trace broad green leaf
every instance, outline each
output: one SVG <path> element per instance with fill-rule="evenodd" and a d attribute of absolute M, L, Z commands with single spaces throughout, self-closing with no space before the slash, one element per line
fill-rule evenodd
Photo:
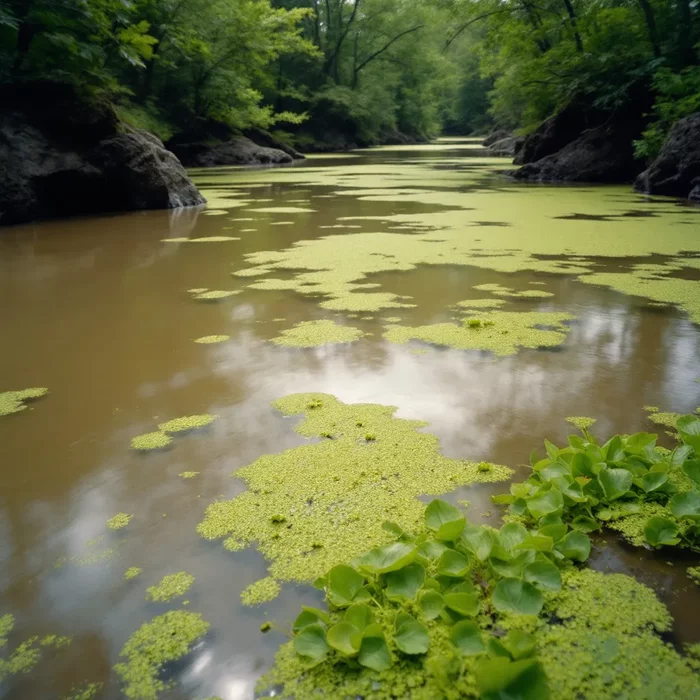
<path fill-rule="evenodd" d="M 414 562 L 399 570 L 385 574 L 384 578 L 387 584 L 385 593 L 390 600 L 394 600 L 403 598 L 413 600 L 423 585 L 425 578 L 425 569 L 421 563 Z"/>
<path fill-rule="evenodd" d="M 536 648 L 536 639 L 534 635 L 527 633 L 522 630 L 516 628 L 510 630 L 504 639 L 502 640 L 503 644 L 510 653 L 514 660 L 524 659 L 534 655 Z"/>
<path fill-rule="evenodd" d="M 466 521 L 464 516 L 458 508 L 442 500 L 434 499 L 427 507 L 425 511 L 425 524 L 428 529 L 435 531 L 435 535 L 437 539 L 445 541 L 455 541 L 460 535 L 464 527 Z"/>
<path fill-rule="evenodd" d="M 589 517 L 580 515 L 576 517 L 571 523 L 571 528 L 578 531 L 586 533 L 593 532 L 601 529 L 600 524 L 595 520 Z"/>
<path fill-rule="evenodd" d="M 670 460 L 672 467 L 681 467 L 688 458 L 693 452 L 693 447 L 688 444 L 682 444 L 674 450 L 671 456 Z"/>
<path fill-rule="evenodd" d="M 438 559 L 448 548 L 444 543 L 430 540 L 420 544 L 418 551 L 418 556 L 428 561 L 433 561 Z"/>
<path fill-rule="evenodd" d="M 328 601 L 334 606 L 340 608 L 346 607 L 352 603 L 354 598 L 361 589 L 364 583 L 364 577 L 353 568 L 345 565 L 338 565 L 329 571 L 327 577 L 326 588 Z"/>
<path fill-rule="evenodd" d="M 498 539 L 497 533 L 490 529 L 474 525 L 466 524 L 462 535 L 462 539 L 470 551 L 473 552 L 479 561 L 485 561 L 490 555 L 494 545 Z"/>
<path fill-rule="evenodd" d="M 693 415 L 686 415 L 680 417 L 677 421 L 676 426 L 683 442 L 693 447 L 696 455 L 700 456 L 700 417 Z"/>
<path fill-rule="evenodd" d="M 524 515 L 527 510 L 527 504 L 524 498 L 517 498 L 509 507 L 509 512 L 515 515 Z"/>
<path fill-rule="evenodd" d="M 558 567 L 547 559 L 544 558 L 526 566 L 523 572 L 524 579 L 541 590 L 548 591 L 557 591 L 561 589 L 562 580 Z"/>
<path fill-rule="evenodd" d="M 690 491 L 678 493 L 669 501 L 669 507 L 673 515 L 679 519 L 689 519 L 695 521 L 700 521 L 700 492 Z"/>
<path fill-rule="evenodd" d="M 589 537 L 581 531 L 571 531 L 556 547 L 565 557 L 574 561 L 584 562 L 589 558 L 591 547 L 591 543 Z"/>
<path fill-rule="evenodd" d="M 486 659 L 478 663 L 475 669 L 477 687 L 481 700 L 549 700 L 550 694 L 546 675 L 542 666 L 539 662 L 533 659 L 526 659 L 518 661 L 513 661 L 503 658 Z"/>
<path fill-rule="evenodd" d="M 470 561 L 462 554 L 454 550 L 446 550 L 440 558 L 437 565 L 437 571 L 438 575 L 444 576 L 461 578 L 467 573 L 470 567 Z"/>
<path fill-rule="evenodd" d="M 665 545 L 675 545 L 680 541 L 678 537 L 678 528 L 675 522 L 667 518 L 660 516 L 652 516 L 646 523 L 644 529 L 644 534 L 648 543 L 655 547 Z"/>
<path fill-rule="evenodd" d="M 300 655 L 314 661 L 319 661 L 327 654 L 329 647 L 326 638 L 326 633 L 324 627 L 320 624 L 316 623 L 305 626 L 294 636 L 294 650 Z"/>
<path fill-rule="evenodd" d="M 605 468 L 601 470 L 598 474 L 597 478 L 605 496 L 610 501 L 615 500 L 626 494 L 630 489 L 634 478 L 632 473 L 625 469 L 614 468 L 610 469 Z"/>
<path fill-rule="evenodd" d="M 526 482 L 522 482 L 518 483 L 514 483 L 510 485 L 510 493 L 518 499 L 522 499 L 527 498 L 530 494 L 530 485 Z"/>
<path fill-rule="evenodd" d="M 654 492 L 663 486 L 668 480 L 668 474 L 664 472 L 649 472 L 644 474 L 641 480 L 642 484 L 642 487 L 646 493 Z"/>
<path fill-rule="evenodd" d="M 492 503 L 499 505 L 508 505 L 512 504 L 515 500 L 515 496 L 508 494 L 501 494 L 497 495 L 492 495 L 491 498 Z"/>
<path fill-rule="evenodd" d="M 542 608 L 544 601 L 543 597 L 539 590 L 529 582 L 513 578 L 506 578 L 498 582 L 493 592 L 492 601 L 495 608 L 501 612 L 512 612 L 520 614 L 535 615 L 539 613 Z"/>
<path fill-rule="evenodd" d="M 700 459 L 693 459 L 685 462 L 682 467 L 683 472 L 692 480 L 695 484 L 700 485 Z"/>
<path fill-rule="evenodd" d="M 375 623 L 367 627 L 363 635 L 358 660 L 361 665 L 379 672 L 389 669 L 392 665 L 391 658 L 381 625 Z"/>
<path fill-rule="evenodd" d="M 316 623 L 321 622 L 327 625 L 330 623 L 330 617 L 326 612 L 319 609 L 304 606 L 302 609 L 302 613 L 297 617 L 293 625 L 293 632 L 295 633 L 304 627 Z"/>
<path fill-rule="evenodd" d="M 349 622 L 345 621 L 341 621 L 328 629 L 326 637 L 328 645 L 330 646 L 345 656 L 353 656 L 359 652 L 362 640 L 362 632 Z"/>
<path fill-rule="evenodd" d="M 555 543 L 561 540 L 566 534 L 568 529 L 566 525 L 562 524 L 543 525 L 541 520 L 538 532 L 538 535 L 544 536 L 552 539 Z"/>
<path fill-rule="evenodd" d="M 357 560 L 359 566 L 369 572 L 375 574 L 380 574 L 398 570 L 411 563 L 416 557 L 417 549 L 415 545 L 406 543 L 397 542 L 372 549 Z"/>
<path fill-rule="evenodd" d="M 343 619 L 354 626 L 362 633 L 373 621 L 373 615 L 371 607 L 365 604 L 354 604 L 346 609 Z"/>
<path fill-rule="evenodd" d="M 399 650 L 406 654 L 413 655 L 426 653 L 429 649 L 430 645 L 430 640 L 427 628 L 421 623 L 407 615 L 411 620 L 402 619 L 395 629 L 394 640 Z"/>
<path fill-rule="evenodd" d="M 477 655 L 485 652 L 485 650 L 480 629 L 475 622 L 467 620 L 462 620 L 454 625 L 450 631 L 450 639 L 457 649 L 464 655 Z"/>
<path fill-rule="evenodd" d="M 410 539 L 410 537 L 402 527 L 396 523 L 392 521 L 384 521 L 382 524 L 382 529 L 387 532 L 391 534 L 398 539 Z"/>
<path fill-rule="evenodd" d="M 575 449 L 585 449 L 585 441 L 580 436 L 576 435 L 568 435 L 567 439 L 569 446 Z"/>
<path fill-rule="evenodd" d="M 541 535 L 529 535 L 521 544 L 516 547 L 517 550 L 526 549 L 532 549 L 543 552 L 551 552 L 554 546 L 554 541 L 552 537 Z"/>
<path fill-rule="evenodd" d="M 555 513 L 550 513 L 539 520 L 539 525 L 540 531 L 544 526 L 557 525 L 563 525 L 564 523 L 562 519 L 561 514 Z"/>
<path fill-rule="evenodd" d="M 544 468 L 537 473 L 543 481 L 548 482 L 558 477 L 571 475 L 570 468 L 566 465 L 556 462 Z"/>
<path fill-rule="evenodd" d="M 524 567 L 536 560 L 536 551 L 533 549 L 527 549 L 517 552 L 510 560 L 504 560 L 493 558 L 489 560 L 495 572 L 501 576 L 507 578 L 511 577 L 516 578 L 521 577 Z"/>
<path fill-rule="evenodd" d="M 436 591 L 432 590 L 428 590 L 421 594 L 419 598 L 419 604 L 425 617 L 430 620 L 437 618 L 444 608 L 444 600 L 442 595 Z"/>
<path fill-rule="evenodd" d="M 589 477 L 593 477 L 592 465 L 593 463 L 591 459 L 587 454 L 581 453 L 577 453 L 572 460 L 571 467 L 572 473 L 574 477 L 584 476 Z"/>
<path fill-rule="evenodd" d="M 511 550 L 525 540 L 528 535 L 526 528 L 519 523 L 508 523 L 502 527 L 499 533 L 500 544 L 507 550 Z"/>
<path fill-rule="evenodd" d="M 564 504 L 563 497 L 560 491 L 556 488 L 552 488 L 547 491 L 539 493 L 527 499 L 526 502 L 527 508 L 533 518 L 538 519 L 550 513 L 561 512 Z"/>
<path fill-rule="evenodd" d="M 470 579 L 465 579 L 456 583 L 452 583 L 449 587 L 444 593 L 467 593 L 472 594 L 476 592 L 474 585 Z"/>
<path fill-rule="evenodd" d="M 621 437 L 616 435 L 608 441 L 602 448 L 605 454 L 605 458 L 608 463 L 618 462 L 624 460 L 625 454 Z"/>
<path fill-rule="evenodd" d="M 556 460 L 558 456 L 559 452 L 559 448 L 558 448 L 552 443 L 545 439 L 544 443 L 546 451 L 551 460 Z"/>
<path fill-rule="evenodd" d="M 510 660 L 511 656 L 510 652 L 498 638 L 491 636 L 487 638 L 486 649 L 489 657 L 494 658 L 502 657 Z"/>
<path fill-rule="evenodd" d="M 470 617 L 474 616 L 479 612 L 480 606 L 480 602 L 477 593 L 447 593 L 444 597 L 446 607 L 455 612 L 461 615 Z"/>
<path fill-rule="evenodd" d="M 629 454 L 645 454 L 647 448 L 653 448 L 656 442 L 657 435 L 643 432 L 634 434 L 628 437 L 625 444 L 625 451 Z"/>

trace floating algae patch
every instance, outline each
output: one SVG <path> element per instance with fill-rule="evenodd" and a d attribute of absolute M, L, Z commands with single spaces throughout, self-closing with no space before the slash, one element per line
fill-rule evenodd
<path fill-rule="evenodd" d="M 402 344 L 415 340 L 457 349 L 490 351 L 499 356 L 511 355 L 523 348 L 557 347 L 565 341 L 569 328 L 563 322 L 574 319 L 570 314 L 557 312 L 515 312 L 492 311 L 484 313 L 480 318 L 467 318 L 462 324 L 444 323 L 414 327 L 404 326 L 391 326 L 384 332 L 384 338 L 391 342 Z M 537 328 L 544 325 L 549 328 Z"/>
<path fill-rule="evenodd" d="M 191 294 L 199 294 L 207 291 L 207 288 L 192 288 L 186 291 Z"/>
<path fill-rule="evenodd" d="M 167 434 L 184 432 L 204 427 L 210 424 L 217 419 L 217 415 L 207 414 L 199 414 L 197 415 L 185 416 L 173 419 L 164 423 L 158 425 L 159 430 Z"/>
<path fill-rule="evenodd" d="M 648 419 L 655 424 L 675 430 L 677 421 L 681 416 L 683 414 L 671 412 L 661 412 L 657 407 L 647 406 L 643 408 L 649 413 Z"/>
<path fill-rule="evenodd" d="M 193 294 L 192 298 L 196 300 L 211 301 L 216 301 L 230 297 L 241 293 L 241 290 L 209 290 Z"/>
<path fill-rule="evenodd" d="M 215 344 L 219 343 L 224 342 L 230 339 L 230 335 L 208 335 L 210 336 L 205 336 L 195 339 L 194 342 L 200 344 Z"/>
<path fill-rule="evenodd" d="M 241 601 L 244 605 L 249 606 L 258 605 L 271 600 L 277 597 L 280 591 L 279 583 L 273 577 L 266 577 L 255 582 L 246 588 L 241 594 Z"/>
<path fill-rule="evenodd" d="M 290 329 L 281 331 L 281 335 L 271 340 L 274 344 L 298 347 L 315 347 L 328 344 L 353 342 L 361 338 L 364 334 L 360 329 L 339 324 L 331 320 L 302 321 Z"/>
<path fill-rule="evenodd" d="M 131 580 L 139 576 L 144 571 L 138 567 L 129 567 L 125 572 L 123 576 L 124 580 Z"/>
<path fill-rule="evenodd" d="M 193 584 L 195 580 L 194 576 L 186 572 L 182 571 L 174 574 L 166 575 L 157 585 L 149 587 L 146 592 L 146 598 L 156 602 L 168 602 L 174 598 L 183 596 L 190 588 Z"/>
<path fill-rule="evenodd" d="M 695 567 L 688 567 L 686 571 L 688 576 L 696 585 L 700 586 L 700 565 Z"/>
<path fill-rule="evenodd" d="M 122 693 L 131 700 L 157 700 L 158 695 L 168 689 L 171 685 L 159 677 L 164 665 L 184 657 L 191 649 L 195 642 L 206 634 L 210 626 L 199 614 L 181 610 L 168 612 L 145 623 L 128 639 L 120 654 L 125 660 L 114 667 L 122 682 Z"/>
<path fill-rule="evenodd" d="M 490 309 L 499 308 L 506 303 L 504 299 L 474 299 L 472 300 L 465 300 L 459 302 L 454 306 L 465 309 Z M 388 322 L 391 319 L 387 319 Z"/>
<path fill-rule="evenodd" d="M 0 392 L 0 416 L 13 414 L 27 409 L 26 402 L 42 397 L 48 393 L 48 388 L 31 388 L 17 391 Z"/>
<path fill-rule="evenodd" d="M 579 416 L 573 416 L 569 417 L 565 417 L 565 421 L 578 429 L 582 432 L 586 432 L 587 431 L 594 426 L 597 421 L 597 419 L 591 417 Z"/>
<path fill-rule="evenodd" d="M 40 661 L 43 653 L 48 648 L 60 649 L 70 644 L 71 638 L 54 635 L 48 635 L 43 637 L 33 636 L 22 642 L 10 652 L 0 657 L 0 684 L 11 676 L 18 674 L 26 674 L 32 671 Z M 4 652 L 8 644 L 8 638 L 14 628 L 15 618 L 11 613 L 0 616 L 0 655 Z"/>
<path fill-rule="evenodd" d="M 66 694 L 61 696 L 60 700 L 92 700 L 100 695 L 103 689 L 103 683 L 99 682 L 87 682 L 74 687 Z"/>
<path fill-rule="evenodd" d="M 164 448 L 171 444 L 173 438 L 159 431 L 156 431 L 133 437 L 131 441 L 131 448 L 138 450 L 152 450 Z"/>
<path fill-rule="evenodd" d="M 514 289 L 495 283 L 486 283 L 474 287 L 474 289 L 481 291 L 487 291 L 492 293 L 496 296 L 518 298 L 545 298 L 554 296 L 553 293 L 542 290 L 527 290 L 515 291 Z M 489 300 L 483 300 L 484 302 Z"/>
<path fill-rule="evenodd" d="M 227 236 L 208 236 L 210 237 L 191 238 L 181 237 L 177 237 L 165 239 L 162 239 L 162 242 L 190 243 L 211 243 L 235 241 L 241 240 L 240 238 Z M 224 211 L 219 213 L 225 213 Z"/>
<path fill-rule="evenodd" d="M 346 404 L 328 394 L 293 394 L 272 404 L 285 415 L 306 414 L 296 431 L 307 438 L 329 435 L 333 438 L 287 450 L 277 455 L 266 455 L 234 473 L 247 483 L 249 490 L 228 501 L 221 500 L 211 504 L 197 530 L 206 539 L 225 538 L 224 545 L 233 551 L 255 543 L 270 562 L 268 573 L 277 580 L 311 581 L 334 565 L 347 560 L 390 538 L 380 525 L 384 519 L 394 520 L 407 529 L 416 529 L 423 517 L 424 506 L 417 498 L 422 494 L 443 494 L 465 484 L 502 481 L 512 473 L 508 468 L 494 465 L 488 472 L 480 471 L 476 462 L 449 459 L 440 455 L 438 438 L 417 430 L 427 424 L 423 422 L 394 418 L 395 407 L 372 404 Z"/>
<path fill-rule="evenodd" d="M 196 471 L 185 471 L 178 474 L 181 478 L 186 479 L 190 479 L 194 478 L 200 474 L 200 472 Z"/>
<path fill-rule="evenodd" d="M 118 530 L 123 528 L 127 526 L 133 517 L 133 515 L 128 514 L 121 512 L 115 515 L 106 522 L 107 527 L 112 530 Z"/>
<path fill-rule="evenodd" d="M 299 207 L 265 207 L 252 209 L 250 211 L 258 213 L 276 213 L 285 214 L 308 213 L 313 213 L 317 210 L 307 208 Z"/>

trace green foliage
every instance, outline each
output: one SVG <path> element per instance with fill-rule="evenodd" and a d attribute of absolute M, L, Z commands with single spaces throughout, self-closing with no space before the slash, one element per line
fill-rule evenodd
<path fill-rule="evenodd" d="M 676 422 L 680 444 L 672 451 L 656 446 L 656 434 L 616 435 L 601 446 L 586 426 L 582 426 L 583 436 L 569 435 L 569 446 L 560 449 L 545 440 L 546 457 L 539 460 L 534 452 L 531 458 L 532 475 L 524 482 L 512 484 L 509 494 L 493 497 L 495 502 L 509 506 L 510 516 L 528 526 L 538 525 L 537 537 L 527 536 L 515 522 L 505 527 L 509 541 L 529 543 L 541 551 L 550 551 L 574 561 L 586 561 L 590 552 L 590 541 L 585 533 L 597 531 L 607 524 L 627 534 L 624 521 L 630 520 L 630 539 L 639 543 L 635 528 L 640 527 L 644 542 L 653 547 L 680 546 L 700 551 L 700 416 L 689 415 L 679 417 Z"/>

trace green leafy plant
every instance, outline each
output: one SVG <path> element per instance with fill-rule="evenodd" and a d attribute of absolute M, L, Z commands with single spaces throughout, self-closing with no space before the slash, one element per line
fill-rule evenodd
<path fill-rule="evenodd" d="M 627 528 L 633 542 L 653 547 L 672 546 L 700 549 L 700 416 L 686 415 L 676 421 L 679 445 L 673 451 L 657 446 L 655 434 L 616 435 L 600 446 L 589 430 L 590 425 L 581 425 L 582 436 L 570 435 L 566 448 L 559 448 L 545 440 L 546 457 L 539 459 L 534 452 L 531 458 L 532 474 L 525 482 L 511 484 L 510 493 L 493 497 L 494 502 L 508 506 L 511 518 L 530 527 L 538 526 L 537 540 L 531 543 L 542 551 L 552 551 L 555 557 L 566 557 L 575 561 L 585 561 L 590 551 L 590 542 L 585 533 L 601 530 L 605 524 L 627 533 L 622 521 L 628 520 L 639 525 L 638 529 Z"/>

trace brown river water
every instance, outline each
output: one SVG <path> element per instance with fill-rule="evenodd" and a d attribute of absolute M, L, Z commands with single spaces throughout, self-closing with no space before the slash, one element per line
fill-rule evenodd
<path fill-rule="evenodd" d="M 343 156 L 317 157 L 284 169 L 218 169 L 194 173 L 211 202 L 208 211 L 150 212 L 32 224 L 0 231 L 0 391 L 47 386 L 51 392 L 20 413 L 0 417 L 0 616 L 11 612 L 17 619 L 10 646 L 32 635 L 72 635 L 70 646 L 45 655 L 33 671 L 0 682 L 0 698 L 56 698 L 81 682 L 104 682 L 101 698 L 121 698 L 113 667 L 126 640 L 144 621 L 175 607 L 145 601 L 143 590 L 171 572 L 186 571 L 196 576 L 187 607 L 213 623 L 208 634 L 185 659 L 168 669 L 176 685 L 164 698 L 252 699 L 256 680 L 269 668 L 283 635 L 259 633 L 262 622 L 293 619 L 300 605 L 321 600 L 311 586 L 285 582 L 279 598 L 258 607 L 242 607 L 239 593 L 266 574 L 266 562 L 254 547 L 233 553 L 199 537 L 195 529 L 210 502 L 242 492 L 246 485 L 230 474 L 261 456 L 305 443 L 294 423 L 269 405 L 273 400 L 296 392 L 325 391 L 345 401 L 398 406 L 397 416 L 425 420 L 447 457 L 492 461 L 517 468 L 545 438 L 562 445 L 571 429 L 564 416 L 594 416 L 598 435 L 653 429 L 642 406 L 653 405 L 664 411 L 690 412 L 700 405 L 700 326 L 691 321 L 692 302 L 661 307 L 611 287 L 582 283 L 577 274 L 484 262 L 416 266 L 412 269 L 378 271 L 367 278 L 384 292 L 411 297 L 415 307 L 357 312 L 325 309 L 318 297 L 292 290 L 249 288 L 256 278 L 230 276 L 251 265 L 248 253 L 285 250 L 297 241 L 371 233 L 399 233 L 408 238 L 436 225 L 478 230 L 488 257 L 491 239 L 510 236 L 496 247 L 509 251 L 519 230 L 527 238 L 540 219 L 553 221 L 540 250 L 527 249 L 544 262 L 585 255 L 598 272 L 618 272 L 640 262 L 664 264 L 673 253 L 700 253 L 700 210 L 668 200 L 647 200 L 625 187 L 548 188 L 515 185 L 494 172 L 507 161 L 489 158 L 471 142 L 446 140 L 430 146 L 371 150 Z M 507 356 L 422 343 L 395 344 L 382 337 L 387 318 L 397 316 L 410 326 L 451 321 L 450 306 L 468 297 L 477 284 L 499 284 L 519 291 L 534 282 L 552 297 L 516 301 L 523 310 L 557 310 L 576 317 L 563 344 L 549 349 L 525 349 Z M 675 557 L 628 547 L 611 534 L 596 543 L 591 563 L 599 569 L 630 573 L 654 588 L 676 617 L 675 638 L 680 642 L 700 642 L 700 591 L 685 575 L 686 566 L 699 564 L 698 556 Z M 354 343 L 295 349 L 268 342 L 300 321 L 332 319 L 371 334 Z M 219 420 L 168 450 L 143 454 L 129 448 L 131 438 L 174 416 L 215 413 Z M 499 517 L 488 496 L 505 490 L 502 484 L 461 488 L 448 499 L 469 499 L 472 517 L 496 524 Z M 578 251 L 569 241 L 599 235 L 604 224 L 606 240 L 636 232 L 645 239 L 625 257 L 610 258 L 604 245 Z M 242 290 L 216 303 L 195 302 L 186 291 L 198 287 Z M 163 242 L 170 237 L 234 236 L 241 240 L 197 245 Z M 124 530 L 108 531 L 105 521 L 120 510 L 136 516 Z M 203 346 L 192 339 L 213 334 L 231 335 L 227 342 Z M 655 245 L 682 228 L 682 244 Z M 133 582 L 122 578 L 130 565 L 145 569 Z M 689 281 L 700 280 L 698 267 L 679 274 Z M 178 477 L 182 471 L 201 472 L 194 480 Z M 555 255 L 558 232 L 568 237 Z M 291 279 L 292 270 L 272 276 Z"/>

